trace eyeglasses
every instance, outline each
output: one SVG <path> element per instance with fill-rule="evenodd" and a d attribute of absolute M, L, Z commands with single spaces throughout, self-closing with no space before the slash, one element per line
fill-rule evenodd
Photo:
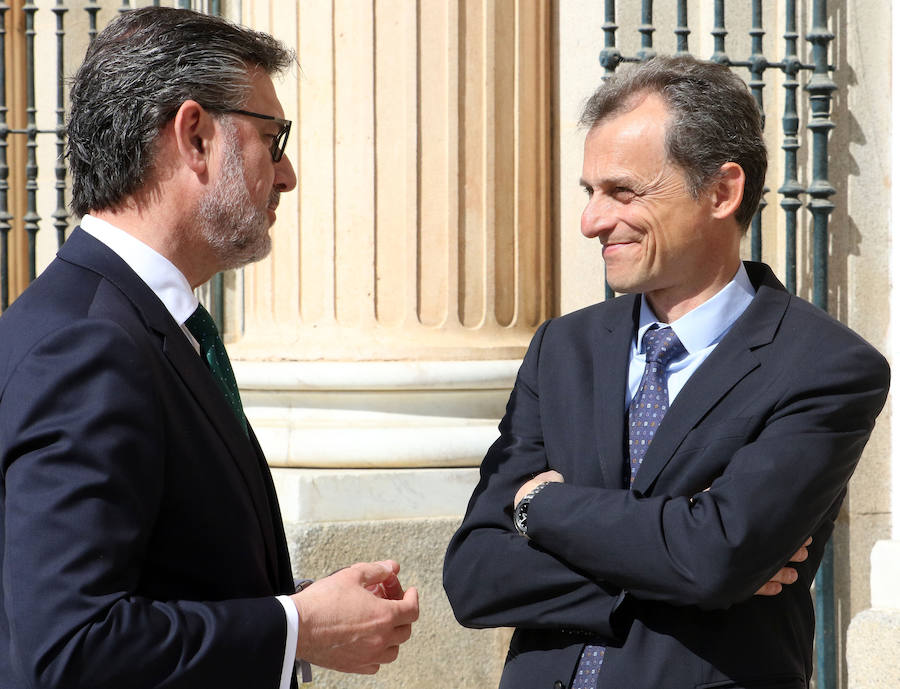
<path fill-rule="evenodd" d="M 282 159 L 292 124 L 290 120 L 280 118 L 272 116 L 239 109 L 229 109 L 222 112 L 244 115 L 265 120 L 273 121 L 281 127 L 275 136 L 270 147 L 270 152 L 273 162 L 277 163 Z"/>

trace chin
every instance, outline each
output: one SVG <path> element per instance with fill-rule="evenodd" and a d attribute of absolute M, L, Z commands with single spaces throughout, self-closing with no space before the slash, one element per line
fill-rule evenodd
<path fill-rule="evenodd" d="M 225 251 L 221 262 L 224 267 L 223 270 L 237 269 L 259 261 L 267 257 L 271 252 L 272 243 L 270 238 L 267 233 L 263 240 L 255 242 L 252 244 L 234 245 Z"/>
<path fill-rule="evenodd" d="M 614 276 L 606 275 L 606 284 L 615 292 L 621 294 L 627 294 L 641 292 L 643 291 L 640 286 L 626 280 L 618 279 Z"/>
<path fill-rule="evenodd" d="M 658 282 L 653 275 L 647 274 L 644 271 L 632 270 L 611 269 L 607 263 L 605 279 L 611 289 L 620 294 L 645 293 L 656 288 L 654 283 Z"/>

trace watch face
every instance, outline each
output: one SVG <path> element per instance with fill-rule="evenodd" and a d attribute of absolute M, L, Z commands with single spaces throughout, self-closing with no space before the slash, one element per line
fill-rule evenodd
<path fill-rule="evenodd" d="M 514 523 L 517 530 L 524 535 L 527 529 L 527 517 L 528 501 L 524 499 L 516 509 L 514 517 Z"/>

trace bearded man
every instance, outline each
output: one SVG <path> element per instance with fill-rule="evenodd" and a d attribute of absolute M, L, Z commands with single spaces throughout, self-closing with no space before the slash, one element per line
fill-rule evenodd
<path fill-rule="evenodd" d="M 0 319 L 0 688 L 52 687 L 282 688 L 296 685 L 295 662 L 369 674 L 396 657 L 418 614 L 417 592 L 400 588 L 396 562 L 357 563 L 296 592 L 276 495 L 265 459 L 243 410 L 226 353 L 213 322 L 192 291 L 215 274 L 265 257 L 280 195 L 293 189 L 297 181 L 285 148 L 290 129 L 270 77 L 291 66 L 294 56 L 272 37 L 186 10 L 148 8 L 123 14 L 97 36 L 72 84 L 68 139 L 73 211 L 83 218 L 53 262 Z"/>

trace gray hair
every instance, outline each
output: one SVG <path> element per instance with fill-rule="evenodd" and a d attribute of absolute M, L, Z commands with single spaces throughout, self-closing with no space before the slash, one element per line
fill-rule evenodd
<path fill-rule="evenodd" d="M 591 129 L 606 119 L 635 108 L 641 96 L 650 93 L 658 93 L 666 103 L 670 116 L 666 134 L 667 157 L 684 171 L 689 193 L 696 199 L 707 186 L 717 179 L 722 165 L 728 162 L 736 162 L 745 173 L 744 195 L 735 217 L 743 229 L 749 226 L 761 199 L 767 166 L 767 154 L 762 135 L 761 113 L 755 100 L 742 80 L 726 66 L 686 56 L 657 56 L 644 63 L 622 69 L 607 80 L 587 101 L 581 116 L 581 125 Z"/>
<path fill-rule="evenodd" d="M 158 135 L 186 100 L 194 100 L 212 113 L 241 108 L 251 94 L 250 70 L 256 66 L 271 75 L 281 72 L 296 61 L 293 53 L 270 35 L 238 26 L 219 18 L 183 9 L 149 7 L 121 14 L 97 35 L 72 81 L 70 95 L 71 107 L 67 127 L 67 154 L 72 180 L 71 208 L 76 215 L 115 207 L 146 183 L 155 158 Z"/>

